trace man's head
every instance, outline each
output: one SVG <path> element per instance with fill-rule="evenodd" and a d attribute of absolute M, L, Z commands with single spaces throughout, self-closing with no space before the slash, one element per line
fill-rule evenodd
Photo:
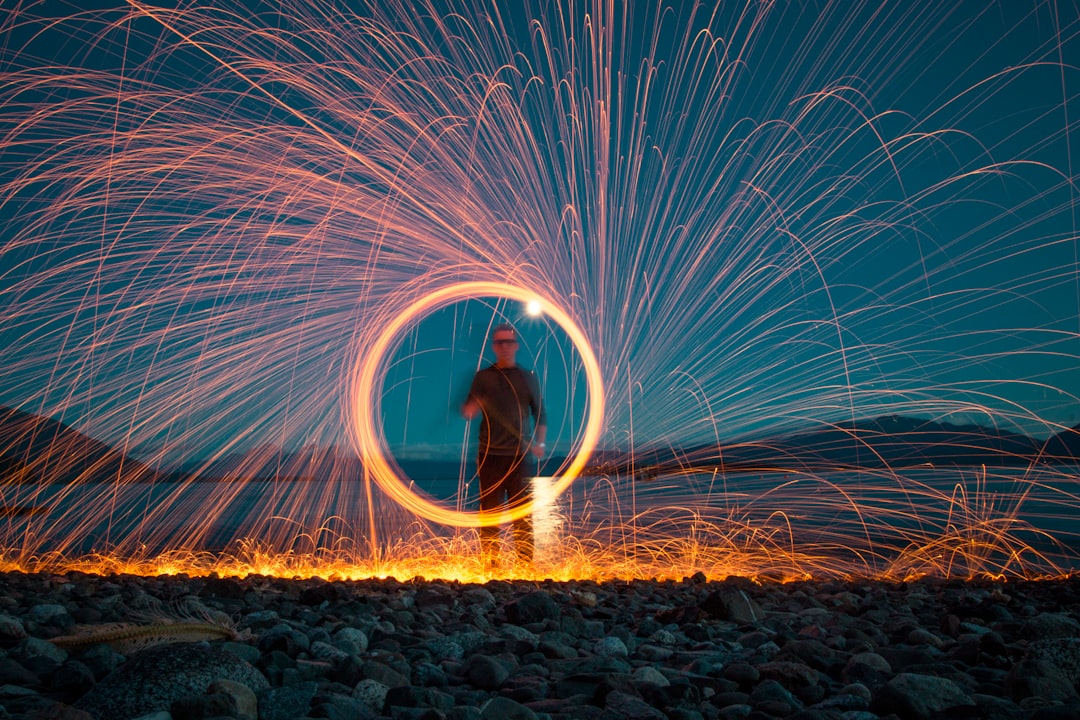
<path fill-rule="evenodd" d="M 504 323 L 496 326 L 492 332 L 492 345 L 496 358 L 496 365 L 500 367 L 514 367 L 518 343 L 517 334 L 515 329 L 512 325 Z"/>

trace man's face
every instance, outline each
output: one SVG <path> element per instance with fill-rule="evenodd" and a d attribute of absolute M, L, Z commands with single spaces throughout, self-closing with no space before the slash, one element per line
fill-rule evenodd
<path fill-rule="evenodd" d="M 492 342 L 493 347 L 498 363 L 504 365 L 510 365 L 514 364 L 518 344 L 515 332 L 501 330 L 495 332 Z"/>

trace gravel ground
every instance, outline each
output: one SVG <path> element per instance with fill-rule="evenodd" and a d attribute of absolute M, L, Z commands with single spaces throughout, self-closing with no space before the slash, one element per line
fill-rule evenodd
<path fill-rule="evenodd" d="M 677 582 L 489 582 L 483 585 L 433 581 L 372 580 L 332 582 L 314 579 L 97 576 L 0 573 L 0 717 L 183 720 L 220 717 L 271 720 L 299 718 L 607 719 L 723 719 L 1028 718 L 1039 720 L 1080 717 L 1080 579 L 996 582 L 925 579 L 902 584 L 865 580 L 757 584 L 741 577 L 712 582 L 700 575 Z"/>

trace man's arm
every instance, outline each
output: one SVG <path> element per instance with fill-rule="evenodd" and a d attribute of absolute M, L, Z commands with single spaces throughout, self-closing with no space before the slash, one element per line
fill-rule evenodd
<path fill-rule="evenodd" d="M 479 373 L 474 375 L 467 397 L 461 409 L 462 414 L 466 419 L 471 420 L 480 412 L 480 405 L 477 398 L 480 381 Z"/>
<path fill-rule="evenodd" d="M 537 425 L 535 429 L 533 442 L 530 449 L 537 458 L 542 458 L 546 453 L 546 425 Z"/>

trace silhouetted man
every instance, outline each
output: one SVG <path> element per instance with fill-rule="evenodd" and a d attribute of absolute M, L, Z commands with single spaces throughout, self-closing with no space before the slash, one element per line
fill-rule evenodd
<path fill-rule="evenodd" d="M 475 373 L 463 410 L 466 418 L 473 419 L 479 412 L 481 419 L 477 459 L 481 513 L 494 512 L 522 505 L 531 499 L 530 478 L 526 476 L 525 462 L 529 453 L 540 459 L 545 454 L 546 417 L 535 372 L 520 368 L 516 363 L 518 340 L 515 328 L 508 324 L 500 324 L 492 331 L 492 346 L 496 359 L 495 363 Z M 513 522 L 513 535 L 516 553 L 520 561 L 531 562 L 533 553 L 533 538 L 531 517 L 527 516 Z M 486 562 L 491 565 L 496 557 L 497 526 L 480 527 L 481 550 Z"/>

